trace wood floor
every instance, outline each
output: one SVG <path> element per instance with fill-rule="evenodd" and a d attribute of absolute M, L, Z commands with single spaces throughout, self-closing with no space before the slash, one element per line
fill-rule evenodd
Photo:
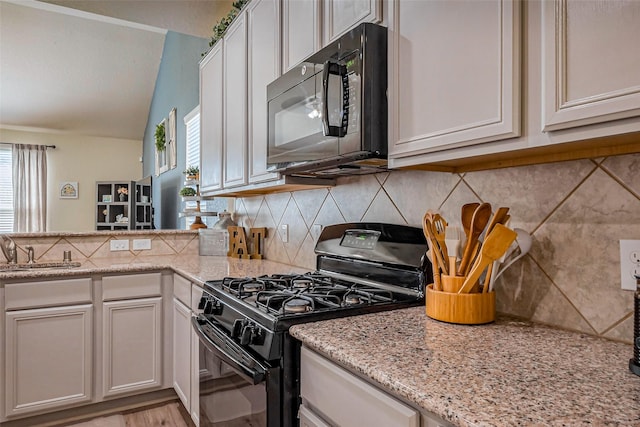
<path fill-rule="evenodd" d="M 195 427 L 189 415 L 182 405 L 178 402 L 172 402 L 129 412 L 97 418 L 79 423 L 67 425 L 67 427 L 156 427 L 160 426 L 173 427 Z"/>

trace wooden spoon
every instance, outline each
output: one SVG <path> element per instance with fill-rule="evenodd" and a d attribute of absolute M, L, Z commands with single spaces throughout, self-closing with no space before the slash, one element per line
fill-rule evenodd
<path fill-rule="evenodd" d="M 484 241 L 479 258 L 465 280 L 459 292 L 460 293 L 467 293 L 472 289 L 486 267 L 491 263 L 501 257 L 517 237 L 517 233 L 501 224 L 497 224 Z"/>
<path fill-rule="evenodd" d="M 482 203 L 476 208 L 471 221 L 469 234 L 467 240 L 457 275 L 462 276 L 466 275 L 467 269 L 474 257 L 479 237 L 481 235 L 488 223 L 491 215 L 491 205 L 488 203 Z"/>
<path fill-rule="evenodd" d="M 465 234 L 465 238 L 468 239 L 471 227 L 471 222 L 474 214 L 480 203 L 475 202 L 473 203 L 469 203 L 462 206 L 461 211 L 461 219 L 463 230 Z"/>
<path fill-rule="evenodd" d="M 441 291 L 440 274 L 440 269 L 442 265 L 445 265 L 442 258 L 442 254 L 438 246 L 438 244 L 433 232 L 433 214 L 431 211 L 427 211 L 423 219 L 423 232 L 429 243 L 431 255 L 431 259 L 434 279 L 434 290 Z"/>

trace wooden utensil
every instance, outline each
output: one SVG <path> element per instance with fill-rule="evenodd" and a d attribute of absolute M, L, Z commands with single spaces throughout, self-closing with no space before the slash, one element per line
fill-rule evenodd
<path fill-rule="evenodd" d="M 448 227 L 446 233 L 445 245 L 446 245 L 449 262 L 449 275 L 456 275 L 457 265 L 457 259 L 459 250 L 460 240 L 460 229 L 457 227 Z"/>
<path fill-rule="evenodd" d="M 501 224 L 496 224 L 493 230 L 486 238 L 482 246 L 479 257 L 466 279 L 459 293 L 468 293 L 473 287 L 486 267 L 492 262 L 501 257 L 517 237 L 517 233 Z"/>
<path fill-rule="evenodd" d="M 461 211 L 461 217 L 462 227 L 465 234 L 465 238 L 468 239 L 470 231 L 473 215 L 480 204 L 480 203 L 475 202 L 473 203 L 469 203 L 462 206 Z"/>
<path fill-rule="evenodd" d="M 429 243 L 431 255 L 431 259 L 434 279 L 434 289 L 438 290 L 442 290 L 440 279 L 440 269 L 442 265 L 445 265 L 442 258 L 442 254 L 438 246 L 438 244 L 433 232 L 433 212 L 427 211 L 424 216 L 423 221 L 423 232 Z"/>
<path fill-rule="evenodd" d="M 488 203 L 481 203 L 476 209 L 471 220 L 469 233 L 459 268 L 458 269 L 457 275 L 461 276 L 465 276 L 468 270 L 468 268 L 475 255 L 476 249 L 476 245 L 478 242 L 479 237 L 487 225 L 491 215 L 491 205 Z"/>
<path fill-rule="evenodd" d="M 449 274 L 449 270 L 448 257 L 449 259 L 448 250 L 446 244 L 446 228 L 448 224 L 440 214 L 437 213 L 433 214 L 432 228 L 439 247 L 442 255 L 442 259 L 445 263 L 446 268 L 442 268 L 445 274 Z"/>
<path fill-rule="evenodd" d="M 508 215 L 509 207 L 499 207 L 492 217 L 485 231 L 485 237 L 492 231 L 496 224 L 500 224 L 504 225 L 510 216 Z M 484 283 L 483 292 L 487 292 L 489 288 L 489 280 L 492 275 L 495 263 L 491 263 L 488 268 Z"/>

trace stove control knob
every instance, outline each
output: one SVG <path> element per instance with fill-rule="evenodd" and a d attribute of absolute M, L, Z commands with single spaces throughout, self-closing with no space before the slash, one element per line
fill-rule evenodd
<path fill-rule="evenodd" d="M 242 328 L 242 333 L 240 339 L 240 344 L 243 345 L 247 345 L 252 342 L 254 327 L 250 325 L 247 325 Z"/>
<path fill-rule="evenodd" d="M 240 338 L 243 331 L 243 329 L 248 323 L 249 322 L 245 319 L 235 319 L 233 325 L 231 332 L 231 337 L 234 338 Z"/>
<path fill-rule="evenodd" d="M 202 296 L 199 302 L 198 307 L 199 310 L 203 310 L 204 309 L 206 304 L 209 300 L 204 296 Z"/>
<path fill-rule="evenodd" d="M 204 305 L 204 309 L 203 311 L 205 315 L 220 315 L 222 312 L 222 305 L 219 301 L 215 300 L 208 300 Z"/>

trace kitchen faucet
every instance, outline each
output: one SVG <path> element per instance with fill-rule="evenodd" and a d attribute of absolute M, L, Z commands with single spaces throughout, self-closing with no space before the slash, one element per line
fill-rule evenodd
<path fill-rule="evenodd" d="M 16 243 L 9 237 L 5 235 L 0 235 L 2 242 L 0 245 L 3 253 L 9 264 L 17 264 L 17 252 Z"/>

